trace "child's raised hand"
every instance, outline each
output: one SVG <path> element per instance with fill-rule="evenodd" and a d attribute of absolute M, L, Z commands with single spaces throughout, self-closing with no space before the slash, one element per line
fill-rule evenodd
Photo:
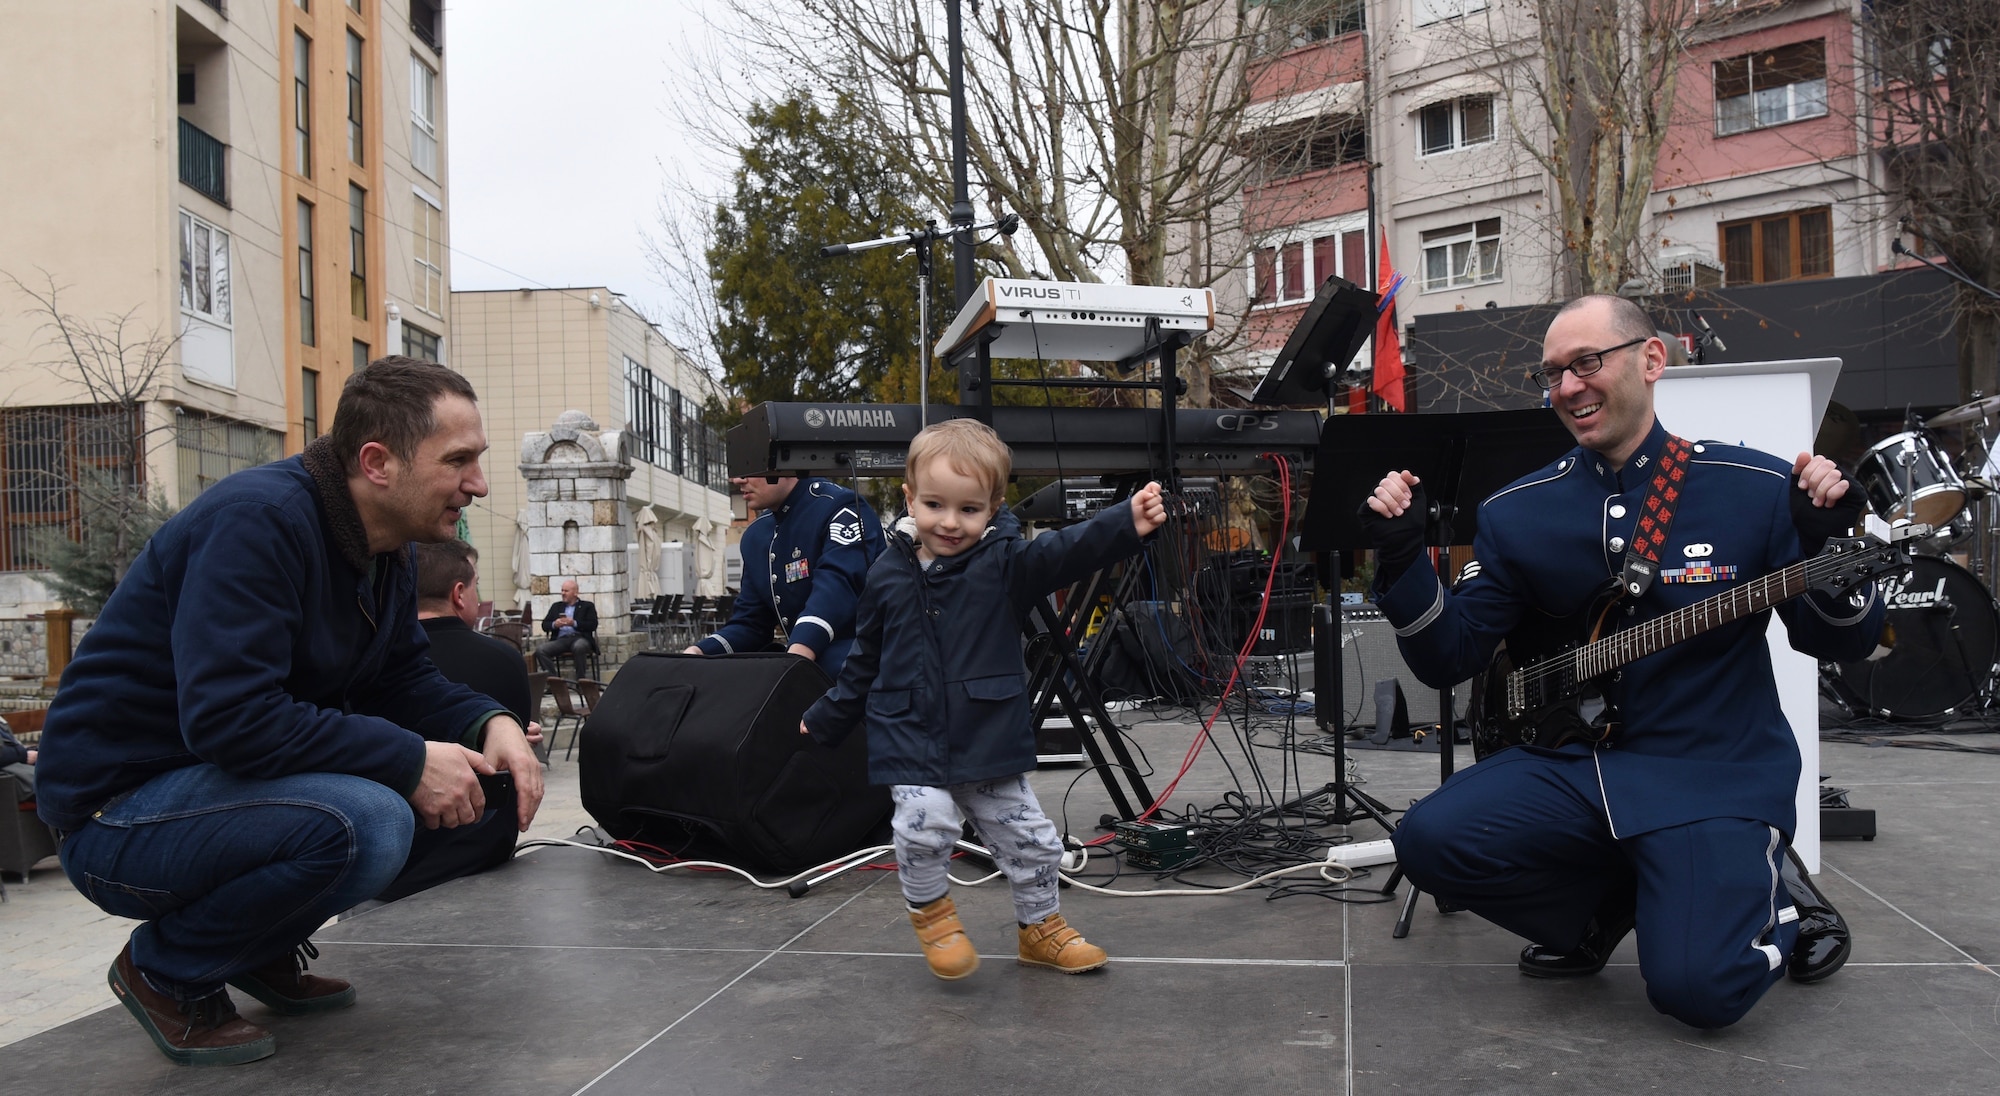
<path fill-rule="evenodd" d="M 1166 511 L 1160 484 L 1156 481 L 1149 483 L 1132 497 L 1132 510 L 1136 531 L 1142 537 L 1149 535 L 1163 525 L 1166 519 Z"/>

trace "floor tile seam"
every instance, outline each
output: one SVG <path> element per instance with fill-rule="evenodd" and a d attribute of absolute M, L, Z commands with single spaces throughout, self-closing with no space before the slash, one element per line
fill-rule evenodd
<path fill-rule="evenodd" d="M 1355 1085 L 1354 1046 L 1354 1002 L 1353 945 L 1354 939 L 1351 929 L 1352 906 L 1344 902 L 1340 905 L 1341 917 L 1341 941 L 1343 996 L 1343 1028 L 1342 1041 L 1343 1063 L 1343 1096 L 1354 1096 Z"/>
<path fill-rule="evenodd" d="M 580 1096 L 627 1063 L 681 1024 L 734 987 L 766 963 L 783 952 L 785 948 L 820 926 L 869 893 L 874 888 L 872 883 L 857 890 L 854 894 L 801 930 L 784 944 L 766 954 L 740 972 L 724 984 L 577 1090 L 572 1096 Z"/>
<path fill-rule="evenodd" d="M 576 945 L 479 942 L 450 942 L 341 940 L 337 941 L 318 941 L 320 945 L 410 948 L 434 948 L 553 951 L 560 952 L 645 952 L 669 954 L 761 955 L 778 953 L 767 947 L 717 948 L 623 945 Z M 1118 956 L 1111 958 L 1113 963 L 1260 967 L 1338 968 L 1347 965 L 1346 960 L 1245 957 L 1152 956 Z M 787 948 L 781 951 L 788 956 L 874 958 L 883 957 L 906 959 L 921 957 L 915 952 L 885 952 Z M 1001 959 L 1013 957 L 1011 953 L 980 954 L 982 959 Z"/>
<path fill-rule="evenodd" d="M 1965 958 L 1972 966 L 2000 977 L 2000 973 L 1987 964 L 1889 900 L 1868 887 L 1835 865 L 1822 861 L 1822 870 L 1831 871 L 1862 892 L 1905 919 Z"/>
<path fill-rule="evenodd" d="M 1512 970 L 1518 968 L 1518 961 L 1473 962 L 1448 960 L 1378 961 L 1364 959 L 1345 963 L 1348 969 L 1431 968 L 1502 969 Z M 1878 968 L 1924 968 L 1967 969 L 1991 972 L 1991 967 L 1987 964 L 1971 959 L 1958 961 L 1861 961 L 1851 960 L 1843 964 L 1843 969 Z M 1640 964 L 1636 962 L 1611 962 L 1606 964 L 1606 969 L 1619 968 L 1638 969 Z"/>
<path fill-rule="evenodd" d="M 1942 778 L 1938 779 L 1909 780 L 1861 781 L 1842 779 L 1839 786 L 1847 789 L 1862 788 L 1965 786 L 1991 786 L 2000 785 L 2000 780 L 1984 780 Z"/>

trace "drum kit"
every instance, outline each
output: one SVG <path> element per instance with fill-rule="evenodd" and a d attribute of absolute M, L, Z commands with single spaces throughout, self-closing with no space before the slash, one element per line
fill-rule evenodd
<path fill-rule="evenodd" d="M 1919 546 L 1909 569 L 1878 582 L 1888 610 L 1887 653 L 1879 658 L 1827 667 L 1826 680 L 1834 696 L 1853 711 L 1891 719 L 1944 720 L 2000 703 L 2000 605 L 1990 591 L 2000 573 L 2000 443 L 2000 396 L 1988 396 L 1918 422 L 1868 448 L 1857 463 L 1856 478 L 1876 516 L 1887 522 L 1910 521 L 1931 525 L 1937 532 Z M 1964 427 L 1969 441 L 1955 465 L 1936 430 Z"/>

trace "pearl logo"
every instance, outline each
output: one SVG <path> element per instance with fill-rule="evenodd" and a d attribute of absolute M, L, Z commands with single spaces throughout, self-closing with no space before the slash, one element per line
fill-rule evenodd
<path fill-rule="evenodd" d="M 1684 546 L 1683 553 L 1687 558 L 1696 559 L 1712 556 L 1714 549 L 1712 544 L 1704 543 L 1697 543 Z"/>

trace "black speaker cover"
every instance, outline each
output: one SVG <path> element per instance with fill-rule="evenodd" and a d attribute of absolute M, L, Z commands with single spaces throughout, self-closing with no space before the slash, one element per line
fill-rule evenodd
<path fill-rule="evenodd" d="M 885 837 L 890 805 L 888 790 L 867 781 L 865 733 L 860 729 L 834 750 L 798 732 L 801 716 L 832 684 L 825 672 L 810 660 L 783 653 L 707 657 L 644 651 L 620 670 L 583 726 L 580 739 L 580 787 L 584 809 L 614 838 L 651 844 L 685 858 L 714 859 L 784 873 L 810 868 Z"/>

